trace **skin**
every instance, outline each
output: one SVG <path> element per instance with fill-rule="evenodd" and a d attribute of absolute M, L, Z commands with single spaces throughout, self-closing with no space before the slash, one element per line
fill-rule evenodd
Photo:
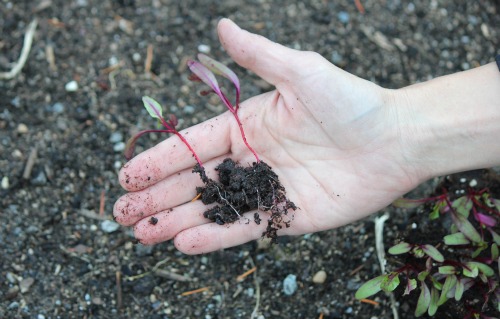
<path fill-rule="evenodd" d="M 262 159 L 273 168 L 286 188 L 288 197 L 299 207 L 291 227 L 280 230 L 278 235 L 297 235 L 336 228 L 374 213 L 431 177 L 467 169 L 500 165 L 500 148 L 496 140 L 500 135 L 500 74 L 494 64 L 398 90 L 388 90 L 339 69 L 316 53 L 293 50 L 241 29 L 228 19 L 221 19 L 218 28 L 220 41 L 233 60 L 275 86 L 275 90 L 252 98 L 242 103 L 239 112 L 249 142 Z M 138 155 L 126 164 L 119 173 L 120 184 L 129 192 L 116 201 L 113 214 L 119 223 L 134 227 L 135 236 L 144 244 L 155 244 L 173 239 L 177 249 L 187 254 L 198 254 L 238 245 L 261 237 L 266 225 L 244 222 L 221 226 L 206 220 L 202 215 L 206 208 L 200 201 L 191 202 L 195 195 L 195 187 L 202 185 L 198 175 L 190 173 L 195 162 L 187 148 L 175 136 Z M 181 132 L 197 152 L 211 178 L 215 178 L 213 168 L 228 156 L 244 164 L 256 160 L 244 145 L 236 122 L 230 113 L 226 113 Z M 156 226 L 150 223 L 151 215 L 158 219 Z M 267 214 L 260 212 L 262 220 L 267 220 Z M 254 211 L 245 215 L 252 220 Z"/>

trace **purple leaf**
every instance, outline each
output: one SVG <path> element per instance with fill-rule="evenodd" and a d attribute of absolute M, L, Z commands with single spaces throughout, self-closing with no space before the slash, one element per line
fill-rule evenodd
<path fill-rule="evenodd" d="M 417 288 L 417 281 L 414 279 L 408 279 L 407 282 L 407 284 L 403 294 L 404 295 L 402 296 L 407 295 L 412 291 Z"/>
<path fill-rule="evenodd" d="M 474 242 L 478 243 L 482 241 L 481 236 L 479 233 L 469 221 L 467 218 L 460 214 L 458 214 L 452 213 L 451 215 L 454 223 L 461 232 L 469 239 Z"/>
<path fill-rule="evenodd" d="M 148 96 L 143 96 L 142 100 L 144 105 L 144 106 L 150 115 L 151 117 L 156 118 L 160 120 L 162 119 L 162 108 L 160 104 L 155 100 L 152 98 Z"/>
<path fill-rule="evenodd" d="M 478 222 L 482 224 L 490 227 L 494 227 L 496 224 L 496 220 L 492 217 L 481 213 L 477 213 L 475 216 Z"/>
<path fill-rule="evenodd" d="M 189 60 L 187 63 L 191 71 L 202 81 L 206 84 L 218 95 L 222 98 L 222 93 L 220 89 L 219 85 L 215 76 L 208 68 L 199 62 L 197 61 Z"/>
<path fill-rule="evenodd" d="M 415 311 L 415 317 L 419 317 L 425 313 L 428 309 L 431 301 L 431 294 L 429 289 L 425 283 L 421 281 L 421 292 L 417 302 L 416 310 Z"/>
<path fill-rule="evenodd" d="M 230 80 L 234 85 L 236 89 L 238 100 L 240 93 L 240 83 L 238 78 L 236 74 L 230 69 L 225 65 L 211 58 L 206 55 L 200 53 L 198 56 L 199 61 L 209 69 L 216 74 L 220 75 Z"/>

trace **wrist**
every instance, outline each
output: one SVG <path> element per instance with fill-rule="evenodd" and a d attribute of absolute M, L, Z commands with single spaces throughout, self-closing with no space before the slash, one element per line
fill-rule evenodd
<path fill-rule="evenodd" d="M 417 180 L 424 181 L 432 177 L 444 175 L 460 171 L 490 167 L 500 164 L 500 147 L 499 143 L 500 131 L 500 74 L 494 62 L 479 68 L 442 77 L 394 91 L 394 109 L 397 114 L 402 153 L 407 166 Z"/>

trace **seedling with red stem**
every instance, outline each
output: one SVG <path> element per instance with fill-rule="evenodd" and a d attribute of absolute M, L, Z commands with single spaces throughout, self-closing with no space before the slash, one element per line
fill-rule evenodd
<path fill-rule="evenodd" d="M 150 97 L 144 96 L 142 99 L 145 107 L 151 117 L 158 119 L 161 124 L 163 125 L 164 129 L 153 129 L 145 130 L 141 131 L 129 139 L 126 146 L 125 151 L 125 156 L 128 161 L 133 157 L 136 141 L 144 134 L 157 132 L 162 133 L 168 133 L 177 135 L 182 142 L 190 151 L 200 167 L 200 168 L 204 168 L 202 162 L 192 147 L 184 137 L 180 133 L 176 128 L 178 121 L 175 115 L 171 114 L 168 115 L 168 122 L 162 115 L 162 108 L 160 104 L 156 101 Z"/>
<path fill-rule="evenodd" d="M 188 60 L 188 66 L 197 78 L 194 79 L 203 81 L 206 84 L 212 89 L 213 93 L 217 94 L 221 100 L 234 117 L 239 127 L 242 138 L 245 145 L 252 153 L 256 159 L 257 162 L 261 162 L 256 152 L 248 143 L 242 124 L 238 115 L 238 112 L 240 100 L 240 84 L 237 75 L 225 65 L 203 54 L 199 54 L 198 57 L 199 61 Z M 235 88 L 235 104 L 231 103 L 220 87 L 214 74 L 217 74 L 224 77 L 232 82 Z"/>

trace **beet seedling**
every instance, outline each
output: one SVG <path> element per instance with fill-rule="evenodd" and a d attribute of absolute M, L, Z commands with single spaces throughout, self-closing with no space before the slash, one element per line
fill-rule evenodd
<path fill-rule="evenodd" d="M 126 146 L 124 154 L 127 160 L 130 160 L 133 156 L 134 151 L 136 142 L 142 135 L 150 133 L 166 133 L 175 134 L 186 146 L 192 154 L 195 159 L 201 170 L 203 170 L 203 166 L 202 162 L 192 147 L 180 132 L 176 128 L 178 121 L 174 114 L 168 114 L 168 121 L 163 117 L 162 112 L 162 108 L 160 104 L 152 98 L 145 95 L 142 99 L 145 108 L 148 112 L 151 117 L 157 119 L 164 128 L 165 129 L 152 129 L 144 130 L 139 132 L 128 140 Z M 200 174 L 203 180 L 204 174 Z"/>
<path fill-rule="evenodd" d="M 240 100 L 240 84 L 237 75 L 225 65 L 203 54 L 198 55 L 199 62 L 192 60 L 188 61 L 188 66 L 197 78 L 194 78 L 202 81 L 212 89 L 212 92 L 219 96 L 221 100 L 234 117 L 239 127 L 242 138 L 245 145 L 252 153 L 256 159 L 257 162 L 261 162 L 257 154 L 247 141 L 243 126 L 238 115 L 238 112 Z M 220 87 L 216 78 L 215 73 L 226 78 L 232 82 L 235 88 L 236 95 L 234 104 L 231 103 Z"/>
<path fill-rule="evenodd" d="M 419 317 L 427 312 L 430 317 L 437 313 L 438 308 L 451 299 L 464 304 L 469 313 L 463 318 L 491 319 L 490 312 L 500 312 L 500 262 L 498 225 L 500 221 L 500 200 L 492 198 L 486 189 L 477 191 L 469 189 L 465 195 L 455 198 L 446 193 L 435 197 L 419 200 L 398 199 L 393 205 L 405 208 L 414 208 L 425 203 L 432 203 L 429 216 L 432 221 L 446 215 L 450 216 L 451 224 L 448 234 L 435 246 L 429 244 L 401 242 L 391 247 L 388 251 L 390 255 L 400 255 L 404 260 L 404 265 L 388 274 L 384 274 L 370 280 L 361 286 L 356 293 L 356 298 L 361 299 L 371 296 L 382 290 L 386 292 L 394 291 L 399 285 L 401 280 L 407 281 L 404 287 L 403 295 L 408 295 L 415 289 L 420 288 L 420 294 L 416 305 L 415 316 Z M 471 288 L 475 289 L 473 295 L 476 300 L 467 300 L 464 296 Z"/>

